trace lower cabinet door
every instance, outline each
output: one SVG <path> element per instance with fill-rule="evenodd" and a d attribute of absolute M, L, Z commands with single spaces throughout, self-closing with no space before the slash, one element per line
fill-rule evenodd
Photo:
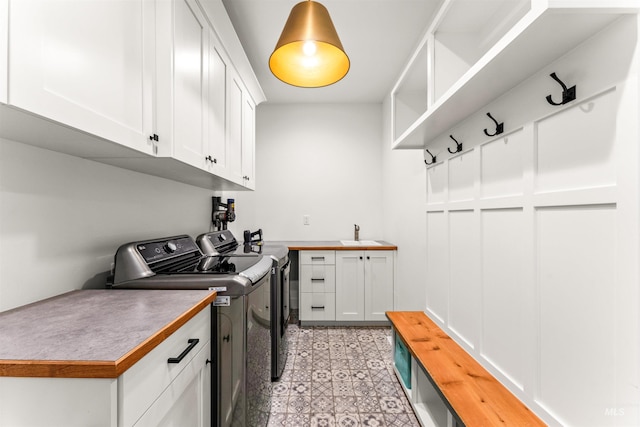
<path fill-rule="evenodd" d="M 136 427 L 151 426 L 197 427 L 211 426 L 211 395 L 210 390 L 211 364 L 206 361 L 211 360 L 209 342 L 205 346 L 188 364 L 184 369 L 164 391 L 152 405 L 135 424 Z"/>
<path fill-rule="evenodd" d="M 394 309 L 394 251 L 368 251 L 365 253 L 364 288 L 364 300 L 365 320 L 376 321 L 386 321 L 385 311 L 390 311 Z"/>
<path fill-rule="evenodd" d="M 365 320 L 365 270 L 364 251 L 337 251 L 336 256 L 336 320 L 341 321 L 361 321 Z"/>
<path fill-rule="evenodd" d="M 335 321 L 335 293 L 303 293 L 300 294 L 300 321 Z"/>

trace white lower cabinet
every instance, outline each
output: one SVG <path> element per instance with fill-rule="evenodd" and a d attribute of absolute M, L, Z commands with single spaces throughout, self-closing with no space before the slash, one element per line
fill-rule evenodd
<path fill-rule="evenodd" d="M 300 256 L 300 275 L 299 279 L 300 301 L 300 321 L 335 321 L 335 251 L 303 251 Z"/>
<path fill-rule="evenodd" d="M 345 321 L 386 321 L 385 312 L 393 309 L 394 293 L 394 251 L 336 251 L 336 320 Z"/>
<path fill-rule="evenodd" d="M 344 250 L 342 251 L 301 251 L 300 256 L 300 321 L 386 321 L 385 312 L 394 309 L 395 250 Z"/>
<path fill-rule="evenodd" d="M 365 282 L 365 320 L 376 321 L 382 321 L 386 320 L 385 312 L 394 310 L 395 251 L 365 251 L 365 268 L 364 272 Z"/>
<path fill-rule="evenodd" d="M 210 391 L 211 329 L 211 308 L 206 308 L 117 378 L 30 378 L 0 377 L 0 427 L 60 426 L 73 427 L 100 426 L 117 427 L 142 426 L 174 426 L 197 427 L 209 426 L 211 418 Z M 168 363 L 168 358 L 175 358 L 185 351 L 191 339 L 199 340 L 179 363 Z"/>
<path fill-rule="evenodd" d="M 306 293 L 304 292 L 300 294 L 300 320 L 311 321 L 331 321 L 335 320 L 335 293 Z"/>
<path fill-rule="evenodd" d="M 211 309 L 207 308 L 178 331 L 173 334 L 155 349 L 124 373 L 118 380 L 118 417 L 120 426 L 142 426 L 173 425 L 201 427 L 210 419 L 210 365 L 206 362 L 211 360 L 210 338 L 211 334 Z M 191 345 L 189 341 L 194 339 L 200 340 L 179 363 L 168 363 L 168 359 L 178 357 Z M 173 417 L 190 411 L 189 422 L 185 420 L 175 424 L 168 423 Z M 185 394 L 191 398 L 182 398 Z"/>
<path fill-rule="evenodd" d="M 365 305 L 365 282 L 364 271 L 365 267 L 364 256 L 364 251 L 341 251 L 336 253 L 336 320 L 345 321 L 361 321 L 365 319 L 364 307 Z"/>

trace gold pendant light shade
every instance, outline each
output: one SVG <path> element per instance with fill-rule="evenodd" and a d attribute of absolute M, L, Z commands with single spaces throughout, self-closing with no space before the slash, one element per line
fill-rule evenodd
<path fill-rule="evenodd" d="M 322 4 L 310 0 L 301 2 L 294 6 L 289 16 L 276 47 L 269 60 L 269 66 L 273 74 L 280 80 L 293 86 L 306 87 L 320 87 L 332 84 L 342 79 L 347 73 L 350 67 L 350 61 L 343 48 L 328 12 Z"/>

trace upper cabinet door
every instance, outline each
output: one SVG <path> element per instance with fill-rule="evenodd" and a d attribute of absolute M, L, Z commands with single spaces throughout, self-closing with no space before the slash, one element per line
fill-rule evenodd
<path fill-rule="evenodd" d="M 239 184 L 243 184 L 242 165 L 242 129 L 243 97 L 243 89 L 241 83 L 236 79 L 234 75 L 230 75 L 228 79 L 227 90 L 227 136 L 229 152 L 228 153 L 228 178 L 232 181 Z"/>
<path fill-rule="evenodd" d="M 149 138 L 152 133 L 153 95 L 153 74 L 154 2 L 139 0 L 122 1 L 100 0 L 69 1 L 57 0 L 20 0 L 11 2 L 10 6 L 8 103 L 31 112 L 146 153 L 152 153 L 154 148 Z M 0 52 L 3 39 L 0 35 Z"/>
<path fill-rule="evenodd" d="M 173 118 L 174 128 L 173 137 L 174 157 L 194 166 L 204 168 L 206 163 L 205 137 L 206 99 L 206 73 L 208 64 L 205 60 L 208 49 L 209 28 L 205 18 L 197 3 L 193 0 L 175 0 L 174 4 L 173 73 Z"/>
<path fill-rule="evenodd" d="M 255 189 L 255 164 L 254 160 L 255 156 L 255 105 L 248 95 L 244 97 L 243 103 L 242 134 L 242 171 L 244 186 L 250 189 Z"/>
<path fill-rule="evenodd" d="M 211 166 L 211 170 L 218 175 L 225 176 L 228 165 L 228 146 L 226 136 L 226 105 L 227 95 L 226 91 L 227 75 L 227 62 L 224 55 L 222 54 L 221 45 L 210 31 L 210 42 L 208 59 L 209 63 L 208 72 L 208 147 Z"/>

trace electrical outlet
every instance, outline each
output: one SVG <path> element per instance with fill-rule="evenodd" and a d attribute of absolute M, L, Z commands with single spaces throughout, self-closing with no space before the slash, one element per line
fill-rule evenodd
<path fill-rule="evenodd" d="M 310 215 L 303 215 L 303 225 L 310 225 Z"/>

